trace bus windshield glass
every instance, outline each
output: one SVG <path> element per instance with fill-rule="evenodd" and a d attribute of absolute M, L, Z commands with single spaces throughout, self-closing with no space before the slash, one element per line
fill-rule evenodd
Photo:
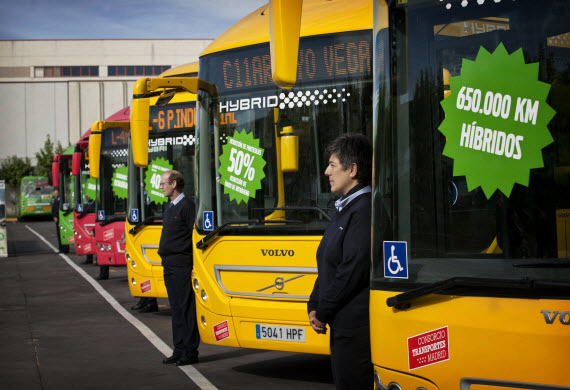
<path fill-rule="evenodd" d="M 411 1 L 392 3 L 389 15 L 390 28 L 376 32 L 376 53 L 379 59 L 390 58 L 389 62 L 377 64 L 375 90 L 378 106 L 378 131 L 375 141 L 373 216 L 373 287 L 397 290 L 405 290 L 455 277 L 490 278 L 516 280 L 570 281 L 570 139 L 568 130 L 570 81 L 570 27 L 567 14 L 557 12 L 557 1 L 499 1 Z"/>
<path fill-rule="evenodd" d="M 128 149 L 128 133 L 118 128 L 109 128 L 102 132 L 100 162 L 100 168 L 98 185 L 99 189 L 98 193 L 99 197 L 97 206 L 97 210 L 103 210 L 105 219 L 108 219 L 114 215 L 124 215 L 126 211 L 127 191 L 127 170 L 126 166 Z M 100 213 L 98 213 L 97 217 L 99 222 Z"/>
<path fill-rule="evenodd" d="M 51 205 L 51 201 L 53 192 L 53 187 L 48 184 L 48 179 L 45 177 L 28 178 L 24 177 L 21 182 L 21 195 L 26 201 L 28 205 Z"/>
<path fill-rule="evenodd" d="M 209 54 L 201 57 L 199 69 L 200 79 L 215 85 L 219 95 L 214 97 L 203 91 L 199 93 L 198 171 L 199 189 L 197 228 L 215 228 L 233 221 L 256 220 L 261 221 L 274 220 L 271 224 L 235 224 L 224 229 L 230 234 L 276 234 L 321 235 L 334 211 L 334 204 L 339 195 L 331 193 L 328 179 L 324 174 L 327 164 L 323 156 L 326 146 L 339 135 L 350 132 L 359 132 L 371 137 L 372 129 L 371 95 L 372 91 L 372 36 L 370 30 L 365 30 L 308 37 L 300 39 L 297 84 L 292 90 L 279 89 L 272 83 L 269 47 L 267 43 Z M 213 212 L 214 225 L 204 224 L 204 212 Z M 206 126 L 202 116 L 210 116 L 210 126 Z"/>
<path fill-rule="evenodd" d="M 161 174 L 168 170 L 178 170 L 183 176 L 185 181 L 184 188 L 184 195 L 195 201 L 194 170 L 195 138 L 195 101 L 189 101 L 191 94 L 183 93 L 176 99 L 185 101 L 169 103 L 172 95 L 165 99 L 159 99 L 156 105 L 150 106 L 149 119 L 152 129 L 149 133 L 148 160 L 148 168 L 135 167 L 131 156 L 128 185 L 129 193 L 129 221 L 134 224 L 153 217 L 161 217 L 168 200 L 163 194 L 160 188 Z M 132 210 L 138 210 L 134 214 Z"/>

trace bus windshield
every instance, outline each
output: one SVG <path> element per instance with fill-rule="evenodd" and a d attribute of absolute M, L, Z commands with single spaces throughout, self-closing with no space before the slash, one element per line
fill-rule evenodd
<path fill-rule="evenodd" d="M 155 217 L 161 217 L 165 206 L 168 200 L 163 194 L 160 188 L 161 174 L 170 169 L 179 171 L 185 178 L 184 195 L 195 201 L 194 170 L 195 136 L 195 101 L 190 101 L 190 94 L 186 93 L 177 94 L 177 100 L 185 100 L 171 103 L 172 94 L 158 100 L 157 105 L 150 106 L 149 119 L 152 129 L 149 133 L 148 160 L 147 168 L 137 168 L 132 161 L 132 152 L 130 155 L 128 189 L 129 187 L 129 223 L 137 223 Z M 139 219 L 134 221 L 132 210 L 141 210 L 134 215 L 140 212 Z"/>
<path fill-rule="evenodd" d="M 379 110 L 375 152 L 373 212 L 373 264 L 372 287 L 396 290 L 405 290 L 455 277 L 570 281 L 569 255 L 570 235 L 570 140 L 568 131 L 570 80 L 570 27 L 567 14 L 557 12 L 557 1 L 523 2 L 433 1 L 412 0 L 391 5 L 390 28 L 377 32 L 376 49 L 379 60 L 392 48 L 390 63 L 379 64 L 378 73 L 383 72 L 375 88 Z M 398 260 L 407 261 L 406 275 L 400 274 L 390 242 L 405 242 L 408 248 Z M 549 114 L 548 104 L 556 114 Z"/>
<path fill-rule="evenodd" d="M 50 205 L 53 191 L 53 187 L 48 184 L 48 179 L 45 177 L 38 177 L 36 178 L 23 178 L 21 184 L 21 195 L 27 199 L 28 205 L 43 204 Z"/>
<path fill-rule="evenodd" d="M 201 79 L 217 86 L 219 96 L 212 97 L 202 90 L 199 94 L 200 115 L 213 115 L 214 105 L 218 104 L 217 125 L 205 126 L 201 117 L 198 135 L 198 171 L 199 189 L 197 228 L 204 228 L 203 211 L 213 211 L 214 227 L 237 221 L 256 220 L 294 221 L 295 223 L 233 225 L 225 231 L 235 234 L 279 234 L 322 235 L 334 210 L 334 202 L 339 196 L 331 193 L 328 179 L 324 174 L 327 162 L 323 161 L 323 151 L 329 143 L 344 132 L 361 132 L 371 137 L 372 131 L 371 95 L 372 89 L 372 55 L 370 30 L 364 30 L 308 37 L 300 39 L 298 76 L 295 88 L 290 90 L 279 89 L 272 83 L 269 47 L 267 43 L 205 55 L 200 58 L 199 74 Z M 284 138 L 294 135 L 298 140 L 298 150 L 293 161 L 284 162 Z"/>
<path fill-rule="evenodd" d="M 127 191 L 126 187 L 127 181 L 127 170 L 126 166 L 127 158 L 128 133 L 118 128 L 109 128 L 102 132 L 99 180 L 99 198 L 97 206 L 97 210 L 104 210 L 105 220 L 114 215 L 124 215 L 126 211 L 126 205 Z M 98 222 L 100 216 L 98 212 Z"/>

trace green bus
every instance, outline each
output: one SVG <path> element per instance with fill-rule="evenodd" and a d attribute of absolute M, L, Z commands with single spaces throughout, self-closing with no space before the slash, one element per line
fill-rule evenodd
<path fill-rule="evenodd" d="M 21 181 L 20 202 L 20 217 L 39 216 L 51 216 L 53 187 L 49 185 L 48 178 L 44 176 L 24 176 Z"/>

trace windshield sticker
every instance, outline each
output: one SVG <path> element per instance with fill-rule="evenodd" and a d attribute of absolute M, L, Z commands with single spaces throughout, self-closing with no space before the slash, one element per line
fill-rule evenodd
<path fill-rule="evenodd" d="M 407 247 L 407 242 L 401 241 L 384 241 L 383 245 L 384 253 L 384 274 L 386 278 L 393 278 L 408 279 L 408 270 Z"/>
<path fill-rule="evenodd" d="M 126 166 L 118 168 L 114 171 L 112 181 L 112 190 L 115 195 L 120 199 L 127 199 L 128 189 L 128 170 Z"/>
<path fill-rule="evenodd" d="M 145 190 L 147 194 L 151 201 L 157 204 L 162 204 L 167 201 L 167 197 L 164 196 L 164 194 L 160 188 L 161 177 L 164 172 L 174 169 L 173 168 L 169 161 L 161 157 L 160 157 L 153 160 L 148 166 L 148 168 L 145 174 Z"/>
<path fill-rule="evenodd" d="M 465 176 L 469 192 L 480 186 L 488 199 L 498 189 L 509 198 L 515 182 L 528 187 L 530 169 L 543 167 L 542 149 L 554 141 L 547 127 L 547 125 L 556 112 L 545 102 L 550 88 L 549 84 L 538 81 L 539 63 L 525 64 L 522 48 L 509 55 L 501 42 L 492 55 L 481 46 L 475 62 L 463 58 L 461 76 L 450 78 L 451 95 L 441 102 L 446 115 L 439 129 L 447 138 L 443 154 L 453 159 L 453 176 Z"/>
<path fill-rule="evenodd" d="M 99 186 L 96 179 L 93 178 L 89 178 L 86 182 L 84 187 L 84 191 L 85 195 L 89 197 L 90 200 L 94 200 L 97 199 L 97 193 L 99 189 Z"/>
<path fill-rule="evenodd" d="M 233 137 L 228 137 L 227 142 L 222 148 L 222 154 L 219 159 L 220 163 L 219 173 L 222 175 L 220 181 L 224 188 L 224 193 L 229 195 L 230 201 L 235 199 L 239 205 L 242 201 L 247 204 L 249 199 L 255 196 L 255 191 L 261 188 L 261 181 L 265 176 L 263 169 L 266 164 L 263 156 L 264 149 L 259 147 L 259 139 L 253 139 L 253 132 L 246 133 L 245 129 L 241 132 L 236 132 Z"/>

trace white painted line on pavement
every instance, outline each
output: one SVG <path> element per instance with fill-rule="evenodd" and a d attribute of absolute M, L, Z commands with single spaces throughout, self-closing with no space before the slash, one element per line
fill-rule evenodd
<path fill-rule="evenodd" d="M 172 349 L 165 343 L 149 328 L 125 309 L 98 283 L 80 267 L 73 262 L 69 257 L 62 253 L 58 253 L 64 260 L 92 285 L 99 294 L 103 296 L 112 307 L 144 335 L 163 355 L 167 357 L 172 355 Z M 218 390 L 215 386 L 204 377 L 196 368 L 191 365 L 179 367 L 201 390 Z M 27 229 L 36 235 L 53 250 L 56 254 L 59 250 L 42 236 L 27 225 L 25 225 Z"/>

